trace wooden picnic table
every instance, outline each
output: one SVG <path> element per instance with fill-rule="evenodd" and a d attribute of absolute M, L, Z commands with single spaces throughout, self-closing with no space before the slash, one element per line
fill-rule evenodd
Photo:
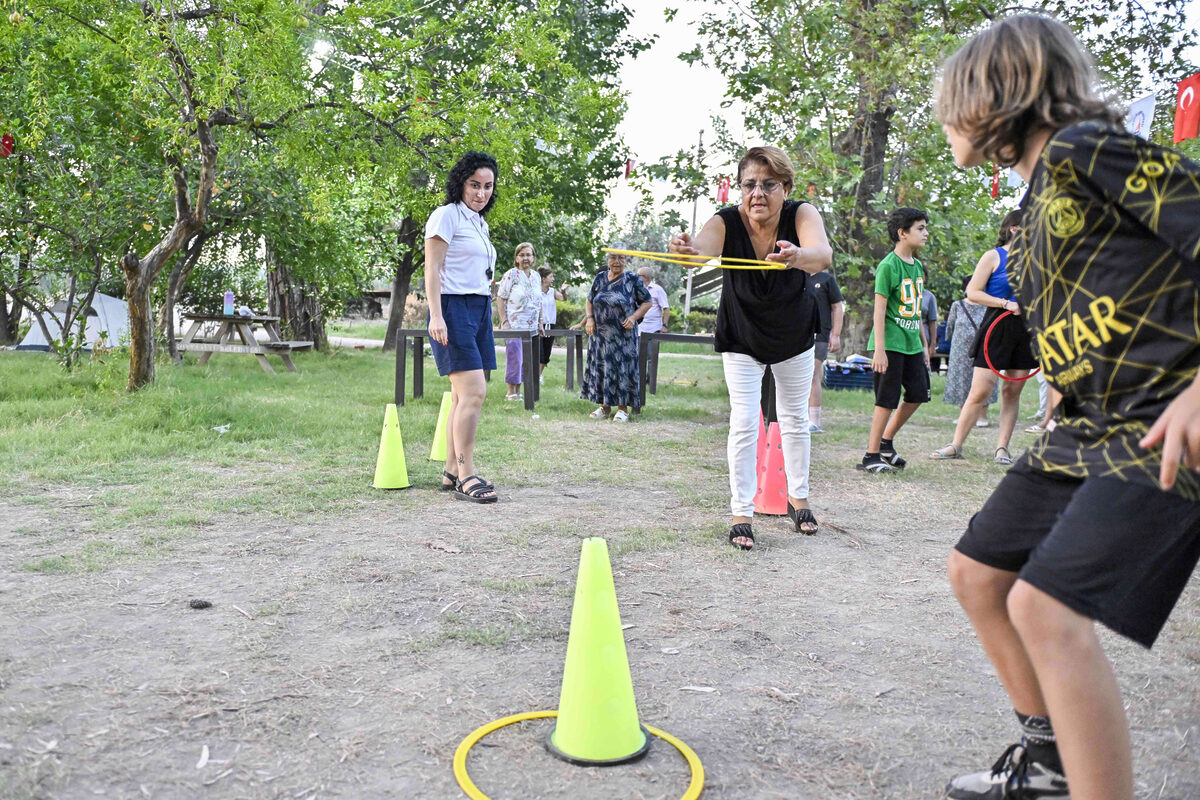
<path fill-rule="evenodd" d="M 402 329 L 397 332 L 396 362 L 394 402 L 402 407 L 405 403 L 407 359 L 410 338 L 413 358 L 412 379 L 412 395 L 414 399 L 423 397 L 424 381 L 424 345 L 429 336 L 427 329 Z M 497 339 L 517 338 L 522 340 L 525 391 L 523 395 L 524 405 L 527 410 L 534 410 L 536 400 L 540 398 L 539 363 L 541 335 L 536 331 L 493 330 L 493 336 Z M 567 359 L 565 383 L 566 390 L 574 389 L 576 376 L 581 384 L 583 377 L 583 362 L 582 331 L 571 329 L 551 329 L 546 332 L 547 336 L 565 338 Z M 490 371 L 485 371 L 485 375 L 490 379 Z"/>
<path fill-rule="evenodd" d="M 290 356 L 293 351 L 312 349 L 314 343 L 310 341 L 289 341 L 282 338 L 279 326 L 279 317 L 254 315 L 250 316 L 217 314 L 184 314 L 183 318 L 191 323 L 186 332 L 177 345 L 178 351 L 201 352 L 198 363 L 205 364 L 214 353 L 241 353 L 255 356 L 263 370 L 270 374 L 275 374 L 266 357 L 268 354 L 280 356 L 289 371 L 295 372 L 296 368 Z M 206 323 L 218 323 L 218 329 L 213 337 L 196 337 Z M 254 336 L 253 325 L 260 325 L 268 336 L 268 341 L 260 341 Z"/>

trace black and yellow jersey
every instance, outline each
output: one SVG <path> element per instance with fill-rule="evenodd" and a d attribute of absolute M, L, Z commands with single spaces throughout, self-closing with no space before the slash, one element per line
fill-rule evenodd
<path fill-rule="evenodd" d="M 1108 476 L 1160 486 L 1161 447 L 1146 452 L 1136 444 L 1170 402 L 1195 378 L 1200 361 L 1200 166 L 1175 152 L 1140 139 L 1107 122 L 1090 121 L 1057 130 L 1044 149 L 1022 203 L 1022 228 L 1012 246 L 1014 288 L 1047 380 L 1064 395 L 1060 424 L 1023 457 L 1037 470 L 1074 477 Z M 1173 492 L 1200 501 L 1200 481 L 1192 471 L 1181 470 Z"/>

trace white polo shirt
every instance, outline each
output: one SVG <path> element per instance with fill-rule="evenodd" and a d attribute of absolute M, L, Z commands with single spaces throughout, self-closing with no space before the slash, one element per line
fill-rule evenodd
<path fill-rule="evenodd" d="M 487 270 L 496 268 L 496 251 L 490 241 L 490 231 L 485 220 L 462 202 L 440 206 L 431 213 L 425 228 L 425 239 L 439 238 L 449 244 L 440 273 L 442 294 L 450 295 L 490 295 L 491 280 L 487 274 Z"/>

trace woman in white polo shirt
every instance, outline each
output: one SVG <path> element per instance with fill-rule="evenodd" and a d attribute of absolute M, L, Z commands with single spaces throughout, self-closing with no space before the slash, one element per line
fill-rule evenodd
<path fill-rule="evenodd" d="M 484 370 L 496 370 L 490 290 L 497 254 L 491 242 L 489 229 L 484 218 L 495 202 L 495 183 L 499 168 L 493 156 L 470 150 L 454 165 L 447 178 L 445 203 L 432 212 L 425 229 L 425 282 L 430 311 L 428 329 L 438 374 L 450 377 L 452 400 L 446 432 L 447 459 L 441 488 L 454 491 L 455 498 L 480 503 L 495 503 L 498 497 L 492 484 L 475 474 L 474 453 L 477 428 L 486 389 Z"/>

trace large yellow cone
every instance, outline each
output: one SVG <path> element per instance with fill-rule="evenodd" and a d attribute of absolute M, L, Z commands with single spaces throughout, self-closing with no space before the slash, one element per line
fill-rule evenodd
<path fill-rule="evenodd" d="M 446 461 L 446 434 L 451 403 L 451 392 L 447 391 L 443 395 L 429 460 L 436 461 Z"/>
<path fill-rule="evenodd" d="M 649 734 L 639 721 L 606 543 L 603 538 L 584 538 L 577 580 L 557 721 L 547 740 L 547 748 L 556 756 L 578 764 L 614 764 L 633 760 L 645 754 L 650 744 Z"/>
<path fill-rule="evenodd" d="M 410 486 L 407 473 L 405 457 L 396 404 L 387 404 L 373 486 L 380 489 L 402 489 Z"/>

